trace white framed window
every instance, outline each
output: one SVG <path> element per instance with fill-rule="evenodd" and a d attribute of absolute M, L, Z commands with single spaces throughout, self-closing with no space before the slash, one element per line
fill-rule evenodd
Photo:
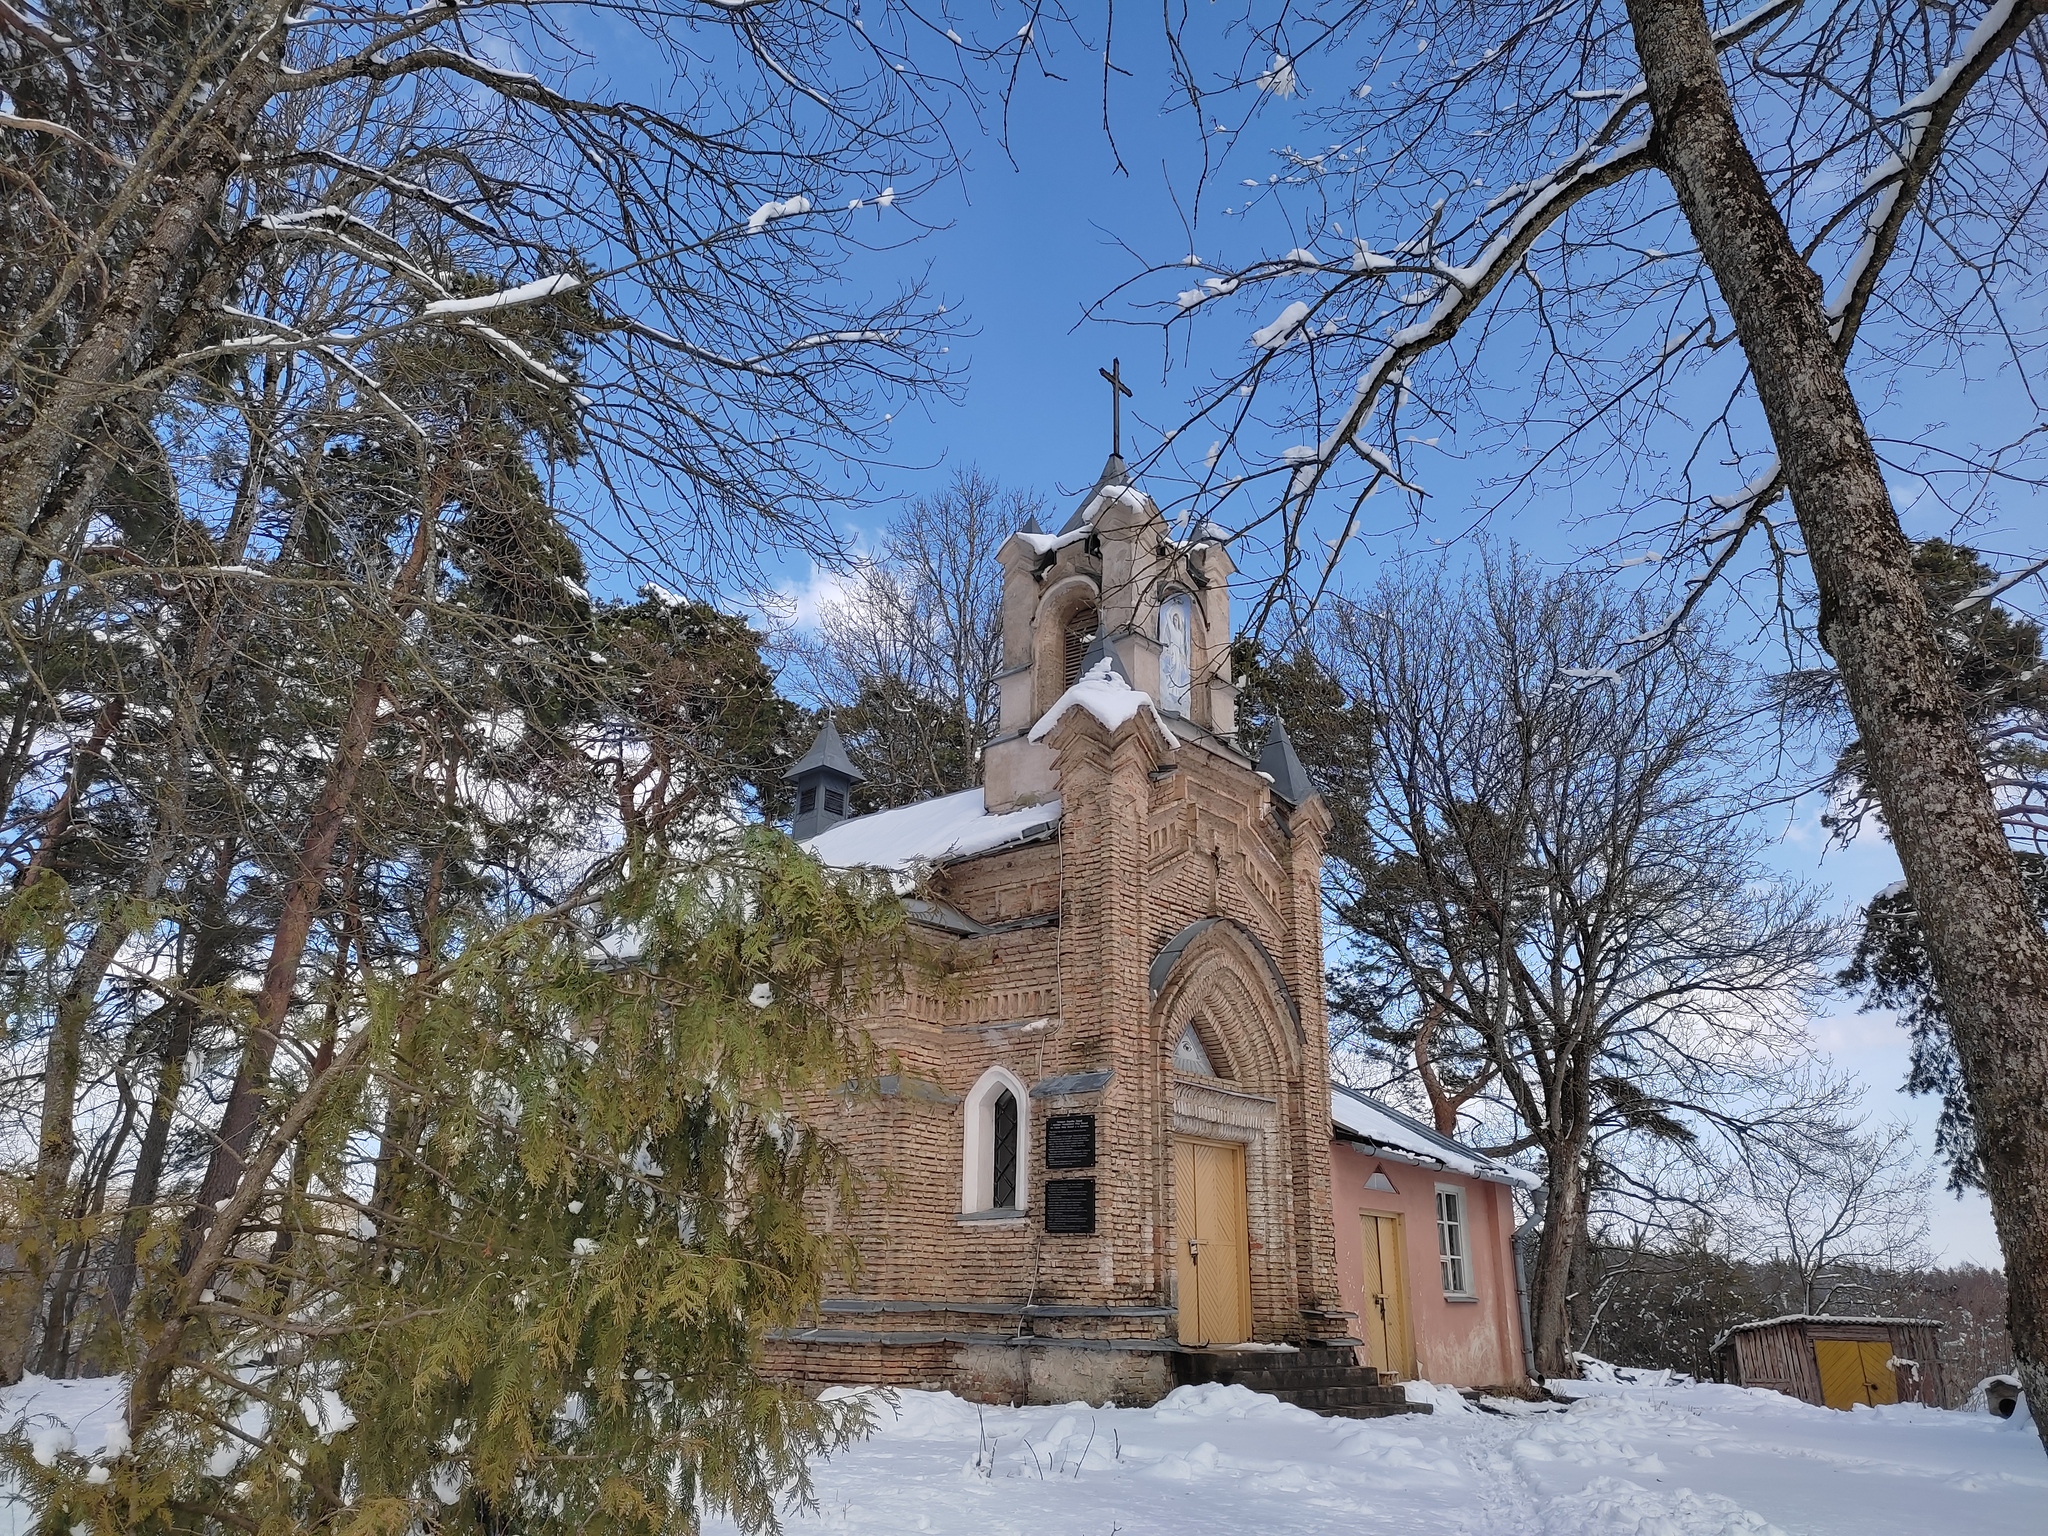
<path fill-rule="evenodd" d="M 965 1100 L 961 1212 L 966 1215 L 997 1211 L 1023 1211 L 1029 1209 L 1030 1125 L 1028 1089 L 1009 1069 L 996 1065 L 985 1072 Z"/>
<path fill-rule="evenodd" d="M 1437 1226 L 1443 1291 L 1446 1296 L 1465 1297 L 1472 1294 L 1464 1192 L 1461 1187 L 1441 1184 L 1436 1187 Z"/>

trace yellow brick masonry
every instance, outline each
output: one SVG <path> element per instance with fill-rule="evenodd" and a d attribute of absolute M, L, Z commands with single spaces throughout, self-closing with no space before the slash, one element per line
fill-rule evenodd
<path fill-rule="evenodd" d="M 1245 1144 L 1255 1340 L 1274 1342 L 1342 1335 L 1330 1214 L 1327 1075 L 1318 882 L 1328 819 L 1317 800 L 1289 814 L 1244 760 L 1196 741 L 1176 746 L 1147 710 L 1111 732 L 1085 709 L 1071 709 L 1046 739 L 1056 755 L 1063 812 L 1055 841 L 961 861 L 934 874 L 931 895 L 999 932 L 967 938 L 929 931 L 929 962 L 864 1021 L 887 1063 L 880 1094 L 821 1097 L 805 1113 L 849 1152 L 864 1185 L 856 1209 L 818 1208 L 818 1219 L 852 1236 L 862 1264 L 856 1282 L 768 1355 L 770 1369 L 813 1386 L 852 1380 L 947 1386 L 983 1397 L 1056 1400 L 1083 1392 L 1143 1403 L 1168 1389 L 1175 1332 L 1172 1139 L 1177 1131 Z M 1021 1221 L 962 1218 L 963 1101 L 994 1064 L 1033 1086 L 1080 1073 L 1111 1074 L 1095 1093 L 1029 1097 L 1029 1212 Z M 1094 1236 L 1048 1235 L 1043 1216 L 1045 1118 L 1067 1110 L 1096 1115 L 1097 1209 Z M 1173 1047 L 1192 1022 L 1220 1076 L 1191 1079 L 1173 1071 Z M 1187 945 L 1156 999 L 1148 977 L 1156 955 L 1202 918 L 1223 918 Z"/>

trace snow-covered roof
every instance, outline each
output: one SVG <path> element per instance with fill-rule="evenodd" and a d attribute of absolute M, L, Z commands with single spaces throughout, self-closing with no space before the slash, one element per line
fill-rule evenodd
<path fill-rule="evenodd" d="M 825 865 L 837 868 L 868 867 L 897 871 L 963 858 L 1030 841 L 1048 833 L 1059 821 L 1060 805 L 1057 800 L 996 815 L 986 813 L 983 790 L 978 788 L 842 821 L 807 840 L 803 846 Z"/>
<path fill-rule="evenodd" d="M 1141 708 L 1152 711 L 1155 721 L 1170 743 L 1178 746 L 1178 738 L 1164 725 L 1149 694 L 1131 686 L 1122 676 L 1112 657 L 1105 657 L 1086 670 L 1077 682 L 1057 699 L 1029 732 L 1029 740 L 1038 741 L 1050 733 L 1068 710 L 1075 707 L 1085 708 L 1112 733 L 1135 716 Z"/>
<path fill-rule="evenodd" d="M 1528 1172 L 1475 1151 L 1378 1100 L 1349 1087 L 1333 1084 L 1331 1092 L 1332 1119 L 1340 1132 L 1394 1156 L 1478 1178 L 1515 1185 L 1525 1189 L 1539 1188 L 1540 1180 Z"/>
<path fill-rule="evenodd" d="M 1735 1334 L 1785 1325 L 1802 1325 L 1877 1327 L 1922 1327 L 1939 1329 L 1945 1325 L 1938 1319 L 1877 1317 L 1831 1314 L 1789 1314 L 1732 1325 L 1719 1336 L 1709 1351 L 1718 1352 Z"/>

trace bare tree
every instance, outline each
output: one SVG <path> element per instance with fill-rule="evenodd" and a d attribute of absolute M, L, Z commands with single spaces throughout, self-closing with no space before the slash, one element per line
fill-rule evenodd
<path fill-rule="evenodd" d="M 1379 721 L 1377 772 L 1357 817 L 1364 831 L 1333 874 L 1336 926 L 1399 999 L 1385 1025 L 1432 1037 L 1432 1056 L 1456 1055 L 1516 1125 L 1503 1150 L 1534 1148 L 1544 1156 L 1543 1227 L 1529 1283 L 1537 1369 L 1571 1374 L 1567 1297 L 1596 1186 L 1616 1183 L 1623 1198 L 1654 1202 L 1663 1192 L 1649 1162 L 1629 1147 L 1728 1146 L 1806 1121 L 1816 1107 L 1791 1065 L 1810 1055 L 1802 1017 L 1838 939 L 1814 892 L 1767 877 L 1758 857 L 1763 838 L 1731 787 L 1747 743 L 1730 662 L 1691 635 L 1629 671 L 1586 668 L 1583 658 L 1608 656 L 1640 622 L 1640 607 L 1607 596 L 1588 578 L 1547 579 L 1509 555 L 1460 581 L 1437 568 L 1400 568 L 1360 599 L 1339 599 L 1317 634 L 1321 654 L 1348 694 Z"/>
<path fill-rule="evenodd" d="M 1867 775 L 1916 897 L 1984 1147 L 1985 1181 L 2013 1275 L 2011 1327 L 2027 1389 L 2048 1398 L 2048 941 L 2027 901 L 1952 668 L 1916 577 L 1886 476 L 1913 480 L 1966 515 L 2000 484 L 2039 484 L 2032 414 L 2002 439 L 1975 429 L 1874 431 L 1864 416 L 1908 370 L 1983 365 L 2035 379 L 2045 207 L 2034 193 L 2042 149 L 2043 0 L 2001 0 L 1938 12 L 1913 4 L 1616 0 L 1570 9 L 1426 0 L 1421 4 L 1313 7 L 1246 31 L 1247 48 L 1274 61 L 1231 82 L 1273 101 L 1325 69 L 1338 80 L 1312 151 L 1285 150 L 1246 203 L 1279 207 L 1286 253 L 1191 267 L 1179 242 L 1157 269 L 1178 287 L 1169 325 L 1258 296 L 1270 306 L 1247 351 L 1168 438 L 1167 454 L 1191 444 L 1191 510 L 1205 515 L 1232 493 L 1261 499 L 1238 520 L 1283 569 L 1268 606 L 1299 623 L 1381 490 L 1421 496 L 1418 454 L 1451 427 L 1552 468 L 1609 464 L 1631 510 L 1613 539 L 1648 542 L 1673 592 L 1669 610 L 1639 631 L 1638 652 L 1663 644 L 1730 575 L 1774 579 L 1786 621 L 1827 654 L 1869 755 Z M 1485 366 L 1504 346 L 1514 362 L 1504 379 Z M 1677 442 L 1683 454 L 1667 477 L 1661 448 Z"/>
<path fill-rule="evenodd" d="M 980 782 L 979 755 L 994 728 L 1001 657 L 1001 574 L 994 555 L 1006 539 L 1033 517 L 1043 504 L 1030 493 L 1003 489 L 976 469 L 960 471 L 936 494 L 914 499 L 883 535 L 875 555 L 857 564 L 834 596 L 823 603 L 815 635 L 792 637 L 790 681 L 818 708 L 831 709 L 852 756 L 867 776 L 862 799 L 874 809 L 969 788 Z"/>
<path fill-rule="evenodd" d="M 1746 1149 L 1737 1166 L 1733 1201 L 1724 1205 L 1724 1218 L 1739 1250 L 1758 1263 L 1781 1263 L 1789 1268 L 1799 1291 L 1799 1309 L 1806 1314 L 1826 1314 L 1844 1294 L 1862 1291 L 1857 1271 L 1899 1272 L 1927 1267 L 1922 1245 L 1928 1230 L 1929 1169 L 1915 1149 L 1909 1127 L 1895 1123 L 1872 1129 L 1846 1125 L 1832 1128 L 1832 1134 L 1764 1138 Z"/>

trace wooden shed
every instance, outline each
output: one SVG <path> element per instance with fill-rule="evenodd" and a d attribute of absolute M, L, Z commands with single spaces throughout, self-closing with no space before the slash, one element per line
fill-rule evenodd
<path fill-rule="evenodd" d="M 1946 1403 L 1938 1348 L 1940 1323 L 1934 1320 L 1792 1315 L 1738 1324 L 1716 1340 L 1713 1353 L 1722 1381 L 1779 1391 L 1816 1405 L 1847 1410 L 1858 1402 L 1873 1405 L 1912 1401 L 1938 1407 Z"/>

